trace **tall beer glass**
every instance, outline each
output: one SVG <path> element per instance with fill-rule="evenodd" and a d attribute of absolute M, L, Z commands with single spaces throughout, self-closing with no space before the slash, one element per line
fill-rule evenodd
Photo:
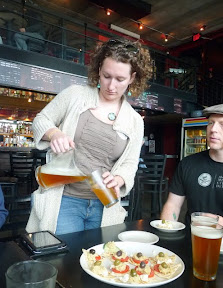
<path fill-rule="evenodd" d="M 192 247 L 193 259 L 193 272 L 194 276 L 201 280 L 207 281 L 211 281 L 216 279 L 216 275 L 217 273 L 219 256 L 220 252 L 220 248 L 223 235 L 223 228 L 221 225 L 212 223 L 211 226 L 209 221 L 205 221 L 199 220 L 201 221 L 192 222 L 191 225 Z"/>
<path fill-rule="evenodd" d="M 218 215 L 210 213 L 204 212 L 193 212 L 191 215 L 191 222 L 204 221 L 210 222 L 216 224 L 218 223 L 219 217 Z"/>
<path fill-rule="evenodd" d="M 108 208 L 112 206 L 118 202 L 118 198 L 115 192 L 114 188 L 107 188 L 105 184 L 103 183 L 103 179 L 99 170 L 95 170 L 88 179 L 91 186 L 91 190 L 95 193 L 98 198 L 105 207 Z"/>

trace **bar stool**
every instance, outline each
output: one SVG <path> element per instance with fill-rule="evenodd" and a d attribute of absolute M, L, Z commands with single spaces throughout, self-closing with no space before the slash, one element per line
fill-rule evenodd
<path fill-rule="evenodd" d="M 166 162 L 167 155 L 162 155 L 152 154 L 148 154 L 143 157 L 143 166 L 142 162 L 137 172 L 136 178 L 137 192 L 138 195 L 137 200 L 137 209 L 136 219 L 142 218 L 143 206 L 145 206 L 144 196 L 148 193 L 151 194 L 151 205 L 150 209 L 144 209 L 149 211 L 151 215 L 149 216 L 159 216 L 162 209 L 162 205 L 163 203 L 162 198 L 164 193 L 167 193 L 168 189 L 168 178 L 164 177 L 164 173 Z"/>

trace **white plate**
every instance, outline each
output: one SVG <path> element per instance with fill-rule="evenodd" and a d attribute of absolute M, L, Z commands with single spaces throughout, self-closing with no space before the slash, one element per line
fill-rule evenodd
<path fill-rule="evenodd" d="M 150 224 L 153 227 L 161 231 L 170 232 L 175 232 L 181 230 L 185 228 L 185 225 L 183 223 L 175 221 L 171 221 L 167 220 L 172 224 L 173 228 L 172 229 L 162 228 L 164 227 L 159 227 L 160 224 L 162 224 L 162 220 L 153 220 L 155 221 L 151 221 Z"/>
<path fill-rule="evenodd" d="M 220 253 L 223 254 L 223 237 L 222 240 L 220 249 Z"/>
<path fill-rule="evenodd" d="M 183 262 L 181 258 L 171 251 L 156 245 L 148 245 L 147 243 L 129 242 L 115 242 L 115 243 L 120 249 L 125 251 L 128 255 L 132 255 L 135 253 L 141 252 L 144 255 L 151 257 L 159 253 L 160 252 L 166 253 L 169 255 L 175 255 L 176 257 L 175 263 L 177 264 L 181 264 L 181 267 L 176 271 L 171 279 L 162 279 L 161 278 L 159 282 L 150 283 L 146 284 L 132 284 L 122 283 L 116 282 L 113 280 L 106 279 L 92 272 L 88 267 L 84 254 L 81 255 L 80 260 L 80 264 L 83 270 L 88 274 L 94 278 L 98 280 L 106 283 L 112 285 L 120 287 L 154 287 L 166 284 L 173 281 L 179 277 L 180 277 L 183 272 L 185 268 L 184 262 Z M 103 248 L 104 244 L 100 244 L 89 248 L 90 249 L 95 249 L 96 253 L 101 254 L 103 253 Z M 109 268 L 111 264 L 104 261 L 104 265 L 108 268 Z"/>
<path fill-rule="evenodd" d="M 156 235 L 152 233 L 144 231 L 127 231 L 120 233 L 118 236 L 119 240 L 123 241 L 132 242 L 136 242 L 152 244 L 156 243 L 159 241 L 159 237 Z"/>

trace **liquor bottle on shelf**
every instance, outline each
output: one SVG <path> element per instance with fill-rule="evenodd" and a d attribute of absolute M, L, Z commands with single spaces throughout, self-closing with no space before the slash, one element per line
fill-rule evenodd
<path fill-rule="evenodd" d="M 3 123 L 3 133 L 7 133 L 7 125 L 6 127 L 5 123 Z"/>

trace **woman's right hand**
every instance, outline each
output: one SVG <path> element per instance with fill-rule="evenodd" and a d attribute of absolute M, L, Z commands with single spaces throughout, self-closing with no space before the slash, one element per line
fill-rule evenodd
<path fill-rule="evenodd" d="M 68 136 L 60 130 L 58 128 L 57 130 L 53 132 L 52 137 L 50 137 L 50 143 L 51 149 L 52 149 L 54 153 L 58 153 L 65 152 L 69 150 L 70 150 L 70 148 L 74 149 L 75 148 L 75 144 L 73 140 Z"/>

